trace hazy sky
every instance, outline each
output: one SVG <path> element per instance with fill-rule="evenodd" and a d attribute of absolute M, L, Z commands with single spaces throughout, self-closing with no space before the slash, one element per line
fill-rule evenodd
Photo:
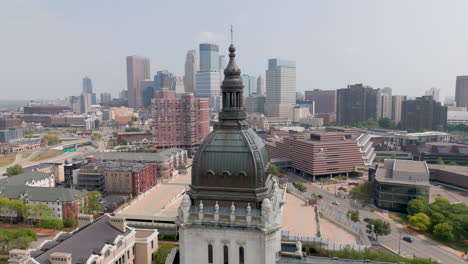
<path fill-rule="evenodd" d="M 92 77 L 96 93 L 110 91 L 115 95 L 126 87 L 125 56 L 136 54 L 150 57 L 152 74 L 159 70 L 166 69 L 178 75 L 183 75 L 186 50 L 197 48 L 200 42 L 219 43 L 224 54 L 229 42 L 229 25 L 234 23 L 235 41 L 238 52 L 238 63 L 244 73 L 256 75 L 265 73 L 268 58 L 278 57 L 297 61 L 297 90 L 342 88 L 349 84 L 361 82 L 374 87 L 392 87 L 395 94 L 421 95 L 429 87 L 441 88 L 444 94 L 453 96 L 456 75 L 468 74 L 468 0 L 340 0 L 241 1 L 203 0 L 139 1 L 97 0 L 63 1 L 5 0 L 0 2 L 0 99 L 56 98 L 81 93 L 81 78 L 87 75 Z"/>

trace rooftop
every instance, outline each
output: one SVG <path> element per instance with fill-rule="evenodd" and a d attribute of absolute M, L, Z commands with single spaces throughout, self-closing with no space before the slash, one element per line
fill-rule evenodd
<path fill-rule="evenodd" d="M 358 260 L 342 259 L 338 258 L 322 257 L 311 256 L 300 258 L 301 259 L 297 258 L 286 257 L 282 256 L 279 261 L 278 263 L 283 264 L 364 264 L 362 263 L 371 264 L 392 264 L 396 262 L 388 262 L 374 261 Z"/>
<path fill-rule="evenodd" d="M 436 169 L 450 172 L 460 174 L 466 176 L 468 176 L 468 166 L 463 166 L 447 165 L 429 164 L 428 163 L 429 169 Z"/>
<path fill-rule="evenodd" d="M 0 179 L 0 186 L 5 185 L 15 185 L 23 186 L 27 183 L 30 183 L 34 181 L 41 181 L 50 177 L 52 176 L 50 175 L 52 174 L 39 172 L 29 171 L 30 172 L 25 172 L 17 175 L 8 177 L 6 178 Z"/>
<path fill-rule="evenodd" d="M 174 155 L 183 151 L 184 150 L 173 148 L 172 149 L 168 149 L 155 153 L 150 153 L 128 152 L 93 152 L 86 155 L 87 156 L 91 156 L 99 160 L 120 160 L 146 162 L 161 162 L 166 161 Z M 84 159 L 85 156 L 82 156 L 77 159 Z"/>
<path fill-rule="evenodd" d="M 20 200 L 27 199 L 31 201 L 52 202 L 60 201 L 63 202 L 72 202 L 83 197 L 87 195 L 87 191 L 82 191 L 74 189 L 63 188 L 41 187 L 34 187 L 22 185 L 15 186 L 11 185 L 6 186 L 0 186 L 0 197 L 4 197 L 15 200 Z"/>
<path fill-rule="evenodd" d="M 47 242 L 39 249 L 31 252 L 31 256 L 35 258 L 36 261 L 42 264 L 50 264 L 50 255 L 55 252 L 66 253 L 70 253 L 72 256 L 72 264 L 85 263 L 83 260 L 87 260 L 92 254 L 99 253 L 106 244 L 113 244 L 116 238 L 121 235 L 128 235 L 133 229 L 126 228 L 126 232 L 121 232 L 110 224 L 111 217 L 108 215 L 104 215 L 89 225 L 72 233 L 60 235 L 57 240 Z"/>
<path fill-rule="evenodd" d="M 429 179 L 430 175 L 427 166 L 427 164 L 423 161 L 399 160 L 389 159 L 384 160 L 384 166 L 379 166 L 376 172 L 375 177 L 377 181 L 382 182 L 402 184 L 409 184 L 416 185 L 429 186 Z"/>

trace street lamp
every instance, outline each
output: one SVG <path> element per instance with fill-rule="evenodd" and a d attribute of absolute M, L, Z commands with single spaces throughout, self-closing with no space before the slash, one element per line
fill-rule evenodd
<path fill-rule="evenodd" d="M 400 255 L 401 249 L 401 233 L 402 233 L 400 230 L 399 235 L 399 244 L 398 248 L 399 246 L 398 250 L 398 254 Z"/>

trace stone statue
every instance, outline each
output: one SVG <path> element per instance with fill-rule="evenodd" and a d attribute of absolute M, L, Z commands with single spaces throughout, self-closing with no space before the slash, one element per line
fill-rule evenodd
<path fill-rule="evenodd" d="M 247 213 L 246 216 L 246 221 L 249 226 L 250 224 L 252 219 L 251 212 L 251 207 L 249 202 L 246 208 Z"/>
<path fill-rule="evenodd" d="M 296 242 L 296 254 L 298 254 L 302 255 L 302 244 L 299 239 L 298 237 L 298 240 Z"/>
<path fill-rule="evenodd" d="M 199 216 L 199 221 L 202 221 L 204 216 L 203 210 L 204 206 L 201 200 L 200 199 L 199 209 L 198 218 Z"/>
<path fill-rule="evenodd" d="M 179 217 L 182 222 L 183 223 L 187 223 L 189 218 L 191 205 L 191 201 L 189 195 L 185 194 L 182 200 L 181 206 L 179 208 Z"/>
<path fill-rule="evenodd" d="M 235 214 L 235 209 L 234 202 L 232 202 L 232 204 L 230 208 L 231 210 L 230 218 L 230 222 L 232 223 L 234 222 L 236 217 Z"/>
<path fill-rule="evenodd" d="M 270 200 L 267 198 L 265 198 L 262 203 L 261 208 L 262 221 L 265 226 L 266 227 L 270 227 L 273 223 L 272 206 Z"/>
<path fill-rule="evenodd" d="M 214 207 L 214 218 L 215 222 L 218 222 L 219 220 L 219 206 L 217 200 L 216 203 Z"/>

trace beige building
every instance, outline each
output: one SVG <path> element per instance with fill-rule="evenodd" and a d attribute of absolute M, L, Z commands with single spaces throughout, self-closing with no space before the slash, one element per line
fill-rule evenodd
<path fill-rule="evenodd" d="M 150 79 L 150 61 L 148 57 L 136 56 L 126 56 L 127 74 L 127 79 L 128 101 L 128 106 L 137 109 L 142 107 L 143 103 L 141 81 L 148 79 Z"/>
<path fill-rule="evenodd" d="M 30 250 L 23 250 L 15 249 L 10 252 L 10 257 L 7 263 L 16 264 L 72 264 L 81 263 L 112 264 L 116 263 L 121 264 L 148 264 L 152 263 L 152 254 L 158 250 L 158 231 L 156 230 L 131 228 L 127 226 L 126 221 L 121 218 L 111 216 L 107 214 L 93 221 L 92 215 L 81 215 L 78 217 L 79 225 L 79 229 L 69 233 L 60 233 L 52 240 L 45 241 L 38 248 Z"/>

